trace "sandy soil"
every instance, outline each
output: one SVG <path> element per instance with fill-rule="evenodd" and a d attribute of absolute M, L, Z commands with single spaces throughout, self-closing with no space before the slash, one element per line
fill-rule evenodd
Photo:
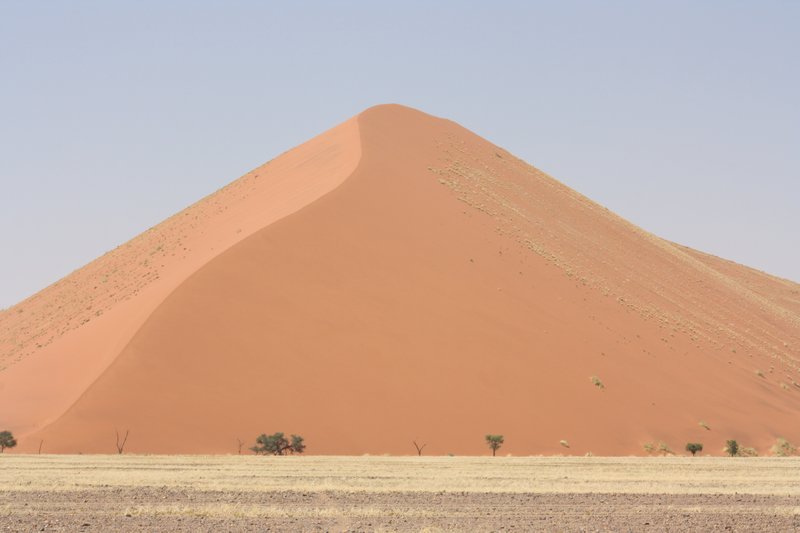
<path fill-rule="evenodd" d="M 795 483 L 785 492 L 783 481 L 800 473 L 800 460 L 588 458 L 582 459 L 545 458 L 491 459 L 433 458 L 262 458 L 255 462 L 248 457 L 64 457 L 56 459 L 43 456 L 10 460 L 0 471 L 2 485 L 17 482 L 0 503 L 0 531 L 103 531 L 107 530 L 186 531 L 720 531 L 788 531 L 800 528 L 800 494 Z M 72 482 L 62 482 L 62 474 L 70 469 L 84 474 Z M 515 473 L 521 468 L 534 482 L 526 484 Z M 726 493 L 714 493 L 716 482 L 728 487 Z M 152 477 L 154 472 L 169 482 L 162 484 Z M 650 490 L 639 493 L 645 481 Z M 170 468 L 179 475 L 170 478 Z"/>
<path fill-rule="evenodd" d="M 101 317 L 72 331 L 51 318 L 24 319 L 30 302 L 0 315 L 0 331 L 25 331 L 33 325 L 62 335 L 33 355 L 13 347 L 4 359 L 20 360 L 0 373 L 0 402 L 15 407 L 0 414 L 0 424 L 20 434 L 20 451 L 35 451 L 43 440 L 47 452 L 113 452 L 115 428 L 130 430 L 129 451 L 168 453 L 229 453 L 261 432 L 283 431 L 305 435 L 311 454 L 409 453 L 413 438 L 427 443 L 430 454 L 478 454 L 484 451 L 483 434 L 503 433 L 509 453 L 644 454 L 644 443 L 662 441 L 679 452 L 687 441 L 700 441 L 716 455 L 730 437 L 765 454 L 779 435 L 800 442 L 796 414 L 800 408 L 800 286 L 667 242 L 633 225 L 457 124 L 399 106 L 377 106 L 326 134 L 299 149 L 299 161 L 269 175 L 269 183 L 295 171 L 284 190 L 290 209 L 251 220 L 242 235 L 212 248 L 202 230 L 185 231 L 194 244 L 180 248 L 209 250 L 173 272 L 168 291 L 146 298 L 144 290 L 110 309 L 126 327 Z M 259 213 L 270 193 L 237 204 L 237 193 L 206 199 L 224 214 L 208 223 L 208 229 L 240 213 Z M 66 277 L 63 301 L 94 307 L 95 263 L 86 267 L 85 282 Z M 119 259 L 123 265 L 140 265 L 157 246 L 148 246 Z M 321 180 L 312 194 L 291 195 L 308 174 Z M 169 220 L 139 239 L 175 234 Z M 50 292 L 33 297 L 54 308 L 61 302 Z M 133 269 L 120 278 L 127 284 L 143 271 Z"/>

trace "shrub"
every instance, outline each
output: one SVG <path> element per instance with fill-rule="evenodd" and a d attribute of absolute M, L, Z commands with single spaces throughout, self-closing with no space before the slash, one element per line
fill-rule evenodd
<path fill-rule="evenodd" d="M 12 433 L 8 430 L 0 431 L 0 453 L 3 453 L 6 448 L 12 448 L 16 446 L 17 442 Z"/>
<path fill-rule="evenodd" d="M 672 454 L 674 453 L 666 443 L 662 441 L 661 440 L 658 444 L 658 451 L 664 455 Z"/>
<path fill-rule="evenodd" d="M 705 429 L 710 431 L 710 426 L 705 421 L 701 421 L 697 423 L 699 426 L 704 428 Z"/>
<path fill-rule="evenodd" d="M 756 449 L 751 447 L 742 447 L 740 446 L 738 450 L 738 456 L 743 457 L 756 457 L 759 455 Z"/>
<path fill-rule="evenodd" d="M 727 440 L 724 450 L 725 453 L 732 457 L 739 455 L 739 446 L 737 440 Z"/>
<path fill-rule="evenodd" d="M 270 455 L 284 455 L 288 453 L 295 454 L 303 453 L 305 446 L 303 437 L 296 435 L 291 435 L 291 441 L 287 440 L 283 432 L 278 432 L 271 435 L 262 434 L 256 438 L 256 446 L 249 448 L 257 454 Z"/>
<path fill-rule="evenodd" d="M 776 442 L 772 447 L 771 450 L 774 455 L 781 457 L 792 456 L 797 454 L 797 448 L 790 442 L 783 438 L 778 438 Z"/>
<path fill-rule="evenodd" d="M 497 450 L 501 447 L 504 442 L 504 438 L 503 435 L 495 435 L 487 434 L 485 437 L 486 442 L 492 451 L 492 455 L 495 456 Z"/>
<path fill-rule="evenodd" d="M 697 452 L 699 452 L 703 450 L 703 444 L 701 443 L 687 443 L 685 449 L 693 455 L 691 456 L 695 456 Z"/>
<path fill-rule="evenodd" d="M 601 390 L 603 390 L 605 387 L 603 383 L 598 376 L 592 376 L 591 375 L 590 380 L 595 386 Z"/>
<path fill-rule="evenodd" d="M 566 448 L 570 448 L 570 446 L 567 440 L 560 440 L 559 442 L 561 446 L 565 447 Z"/>

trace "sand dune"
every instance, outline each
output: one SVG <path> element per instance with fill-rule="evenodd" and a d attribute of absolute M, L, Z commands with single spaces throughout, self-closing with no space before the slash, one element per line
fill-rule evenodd
<path fill-rule="evenodd" d="M 21 434 L 41 427 L 61 415 L 114 360 L 157 306 L 189 276 L 217 255 L 264 227 L 312 202 L 342 183 L 354 169 L 361 157 L 357 120 L 351 119 L 258 168 L 0 315 L 0 403 L 15 406 L 1 415 L 0 425 L 17 428 Z"/>
<path fill-rule="evenodd" d="M 19 450 L 36 449 L 42 439 L 49 452 L 112 452 L 115 428 L 130 430 L 129 452 L 235 453 L 238 439 L 250 442 L 259 433 L 281 430 L 306 436 L 309 454 L 413 453 L 412 439 L 428 443 L 426 453 L 485 454 L 484 433 L 503 433 L 507 440 L 502 453 L 642 454 L 645 442 L 664 441 L 677 451 L 689 440 L 702 442 L 715 454 L 730 437 L 765 451 L 778 435 L 800 442 L 794 419 L 800 406 L 800 286 L 660 239 L 633 225 L 459 125 L 397 105 L 374 107 L 237 181 L 0 316 L 3 370 L 0 374 L 1 423 L 22 436 Z"/>

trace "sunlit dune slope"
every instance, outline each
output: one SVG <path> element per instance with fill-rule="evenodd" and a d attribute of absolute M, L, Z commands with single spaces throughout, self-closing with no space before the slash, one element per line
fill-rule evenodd
<path fill-rule="evenodd" d="M 688 441 L 704 442 L 708 452 L 718 453 L 729 437 L 765 451 L 778 435 L 800 441 L 796 418 L 800 408 L 800 286 L 679 246 L 649 234 L 462 127 L 398 105 L 367 109 L 346 126 L 350 138 L 336 154 L 338 176 L 276 218 L 254 220 L 241 239 L 209 252 L 176 273 L 169 291 L 154 296 L 121 338 L 107 331 L 106 350 L 89 381 L 74 368 L 82 393 L 65 412 L 44 401 L 36 410 L 17 400 L 7 419 L 27 428 L 19 449 L 61 452 L 112 452 L 116 428 L 129 431 L 128 452 L 236 453 L 239 439 L 250 444 L 258 433 L 280 431 L 305 435 L 309 454 L 413 453 L 412 440 L 426 444 L 425 453 L 485 454 L 484 434 L 505 434 L 503 453 L 642 454 L 644 443 L 663 441 L 677 451 Z M 23 376 L 30 390 L 26 402 L 62 378 L 45 365 Z M 84 325 L 51 345 L 97 343 L 93 333 Z M 6 395 L 13 373 L 34 355 L 0 373 Z M 140 251 L 126 265 L 147 259 Z M 191 248 L 207 244 L 202 234 Z"/>

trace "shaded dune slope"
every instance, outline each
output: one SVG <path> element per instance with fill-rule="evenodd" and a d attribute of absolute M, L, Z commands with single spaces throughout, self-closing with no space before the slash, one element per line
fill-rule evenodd
<path fill-rule="evenodd" d="M 687 440 L 703 442 L 715 454 L 729 437 L 765 450 L 777 436 L 800 440 L 794 421 L 800 407 L 800 286 L 660 239 L 640 229 L 460 126 L 404 107 L 391 105 L 375 107 L 357 116 L 358 160 L 335 184 L 284 217 L 253 223 L 245 237 L 208 255 L 160 297 L 69 408 L 40 430 L 45 407 L 25 414 L 31 428 L 19 448 L 34 449 L 42 439 L 51 452 L 112 452 L 115 428 L 130 430 L 130 452 L 236 453 L 238 438 L 249 443 L 258 432 L 287 431 L 306 436 L 309 454 L 412 453 L 411 440 L 427 443 L 426 453 L 484 454 L 483 434 L 503 433 L 507 442 L 502 453 L 642 454 L 642 443 L 662 440 L 679 450 Z M 34 387 L 40 388 L 57 378 L 41 373 Z"/>

